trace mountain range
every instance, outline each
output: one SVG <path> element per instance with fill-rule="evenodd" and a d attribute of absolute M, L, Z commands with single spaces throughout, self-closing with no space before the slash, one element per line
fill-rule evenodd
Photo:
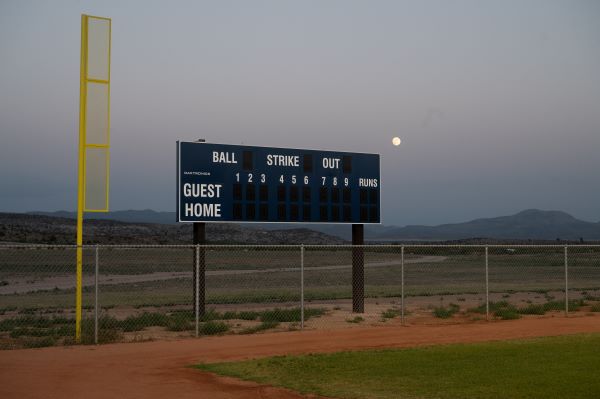
<path fill-rule="evenodd" d="M 166 244 L 187 245 L 192 244 L 192 225 L 188 223 L 184 224 L 175 224 L 132 222 L 109 220 L 87 219 L 85 223 L 83 241 L 84 245 L 98 244 L 162 245 Z M 76 220 L 72 217 L 62 217 L 51 215 L 12 213 L 0 213 L 0 242 L 7 243 L 56 244 L 74 244 L 76 235 Z M 316 231 L 303 228 L 280 230 L 266 230 L 255 227 L 251 228 L 231 223 L 212 223 L 207 226 L 206 232 L 208 244 L 252 244 L 271 245 L 304 243 L 309 244 L 346 244 L 345 240 Z"/>
<path fill-rule="evenodd" d="M 529 209 L 510 216 L 477 219 L 463 223 L 445 224 L 434 226 L 427 226 L 413 225 L 391 229 L 378 236 L 380 239 L 403 240 L 426 240 L 430 241 L 475 238 L 510 239 L 525 240 L 529 239 L 538 240 L 600 240 L 600 223 L 595 223 L 579 220 L 564 212 L 558 211 L 545 211 L 534 209 Z"/>
<path fill-rule="evenodd" d="M 443 241 L 482 238 L 501 240 L 600 240 L 600 222 L 595 223 L 580 220 L 564 212 L 529 209 L 513 215 L 490 218 L 481 218 L 461 223 L 445 224 L 435 226 L 413 225 L 403 226 L 365 225 L 365 239 L 371 241 Z M 176 224 L 175 212 L 159 212 L 151 210 L 128 210 L 86 215 L 86 219 L 105 219 L 133 223 Z M 248 225 L 244 228 L 266 231 L 280 231 L 303 228 L 347 240 L 351 240 L 351 228 L 346 225 L 324 224 L 257 224 Z M 60 211 L 56 212 L 31 212 L 31 214 L 75 219 L 75 212 Z"/>

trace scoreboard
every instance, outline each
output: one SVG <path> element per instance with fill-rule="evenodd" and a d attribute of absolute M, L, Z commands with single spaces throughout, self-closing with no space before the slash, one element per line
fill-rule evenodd
<path fill-rule="evenodd" d="M 297 149 L 232 145 L 177 141 L 177 222 L 252 222 L 353 223 L 380 223 L 380 158 L 378 154 L 355 153 Z"/>

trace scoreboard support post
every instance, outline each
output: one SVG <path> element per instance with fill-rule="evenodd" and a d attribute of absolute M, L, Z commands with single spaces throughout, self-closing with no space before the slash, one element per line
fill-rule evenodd
<path fill-rule="evenodd" d="M 352 224 L 352 288 L 353 310 L 354 313 L 364 313 L 364 247 L 363 249 L 364 241 L 364 224 Z"/>
<path fill-rule="evenodd" d="M 203 315 L 205 314 L 205 267 L 206 269 L 205 250 L 204 246 L 206 243 L 206 223 L 202 222 L 195 222 L 193 225 L 193 244 L 201 246 L 194 250 L 193 286 L 194 310 L 194 314 Z"/>

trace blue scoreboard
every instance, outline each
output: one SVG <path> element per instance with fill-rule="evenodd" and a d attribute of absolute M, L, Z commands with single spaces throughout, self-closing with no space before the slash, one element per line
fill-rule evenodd
<path fill-rule="evenodd" d="M 380 223 L 380 158 L 378 154 L 356 153 L 217 144 L 198 142 L 177 142 L 177 218 L 179 222 L 244 222 L 361 223 Z"/>

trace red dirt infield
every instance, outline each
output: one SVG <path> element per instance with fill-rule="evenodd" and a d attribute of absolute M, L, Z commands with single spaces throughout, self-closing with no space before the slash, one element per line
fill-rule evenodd
<path fill-rule="evenodd" d="M 509 321 L 478 322 L 470 324 L 393 326 L 262 334 L 249 336 L 233 335 L 174 341 L 63 347 L 0 351 L 0 398 L 32 398 L 172 398 L 183 399 L 190 398 L 241 399 L 300 398 L 307 397 L 286 390 L 217 376 L 186 367 L 201 362 L 227 361 L 276 355 L 381 348 L 397 348 L 423 345 L 486 341 L 595 332 L 600 332 L 600 314 L 572 317 L 535 317 Z"/>

